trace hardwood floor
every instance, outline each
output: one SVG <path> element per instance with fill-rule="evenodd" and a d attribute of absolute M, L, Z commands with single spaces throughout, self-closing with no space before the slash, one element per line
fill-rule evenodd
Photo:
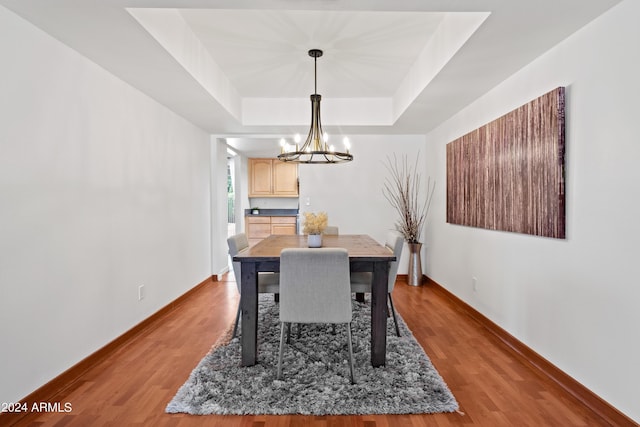
<path fill-rule="evenodd" d="M 67 413 L 31 413 L 12 425 L 23 426 L 241 426 L 261 427 L 328 426 L 334 427 L 351 426 L 377 427 L 396 426 L 603 426 L 610 425 L 546 378 L 513 355 L 508 348 L 467 315 L 459 312 L 442 293 L 430 286 L 411 287 L 399 281 L 393 295 L 396 308 L 423 347 L 459 402 L 461 413 L 425 415 L 379 415 L 311 417 L 307 416 L 191 416 L 183 414 L 166 414 L 163 409 L 213 343 L 233 322 L 238 299 L 234 277 L 230 275 L 219 282 L 208 282 L 160 320 L 142 332 L 113 354 L 87 371 L 82 377 L 47 401 L 52 402 L 70 403 L 73 409 Z M 0 426 L 4 417 L 0 416 Z"/>

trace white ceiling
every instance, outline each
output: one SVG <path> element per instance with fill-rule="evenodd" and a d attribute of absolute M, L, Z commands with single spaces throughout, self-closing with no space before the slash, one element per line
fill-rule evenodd
<path fill-rule="evenodd" d="M 442 19 L 443 13 L 349 11 L 223 10 L 182 9 L 180 13 L 202 42 L 242 97 L 265 97 L 269 98 L 306 97 L 313 91 L 313 59 L 307 55 L 308 48 L 320 48 L 327 52 L 319 61 L 319 92 L 326 96 L 349 97 L 392 96 Z"/>
<path fill-rule="evenodd" d="M 307 133 L 310 114 L 309 94 L 313 93 L 313 59 L 306 54 L 310 48 L 321 48 L 325 53 L 318 61 L 318 93 L 322 95 L 322 125 L 330 134 L 418 134 L 427 132 L 615 4 L 620 0 L 323 0 L 117 0 L 104 1 L 50 0 L 0 0 L 3 5 L 210 133 L 230 138 L 230 143 L 249 155 L 273 155 L 280 137 Z"/>

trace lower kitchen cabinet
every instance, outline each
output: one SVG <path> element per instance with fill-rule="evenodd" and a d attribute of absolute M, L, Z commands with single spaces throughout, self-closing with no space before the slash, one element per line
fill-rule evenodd
<path fill-rule="evenodd" d="M 296 216 L 246 216 L 246 225 L 247 237 L 251 246 L 270 235 L 293 235 L 297 234 L 296 220 Z"/>

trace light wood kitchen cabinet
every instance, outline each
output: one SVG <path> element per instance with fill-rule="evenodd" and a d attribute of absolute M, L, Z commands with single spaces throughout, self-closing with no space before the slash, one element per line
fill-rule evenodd
<path fill-rule="evenodd" d="M 298 197 L 298 169 L 297 164 L 284 162 L 277 159 L 261 158 L 251 158 L 249 161 L 249 197 Z"/>
<path fill-rule="evenodd" d="M 273 234 L 278 235 L 293 235 L 297 234 L 296 223 L 296 216 L 246 216 L 246 232 L 250 246 L 252 246 L 261 240 Z"/>
<path fill-rule="evenodd" d="M 285 162 L 275 159 L 272 161 L 273 181 L 274 196 L 281 196 L 298 197 L 298 164 Z"/>
<path fill-rule="evenodd" d="M 293 235 L 297 234 L 296 225 L 296 218 L 289 216 L 279 217 L 273 216 L 275 217 L 271 217 L 271 234 L 276 235 Z"/>
<path fill-rule="evenodd" d="M 249 197 L 268 197 L 272 195 L 273 182 L 272 159 L 251 158 L 249 161 Z"/>
<path fill-rule="evenodd" d="M 246 217 L 246 232 L 250 247 L 254 245 L 271 234 L 271 230 L 270 217 Z"/>

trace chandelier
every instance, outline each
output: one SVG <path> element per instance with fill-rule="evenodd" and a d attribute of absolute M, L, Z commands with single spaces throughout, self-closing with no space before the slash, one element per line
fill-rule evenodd
<path fill-rule="evenodd" d="M 300 148 L 298 138 L 296 138 L 295 145 L 291 146 L 281 141 L 281 152 L 278 156 L 279 160 L 287 162 L 317 164 L 327 164 L 348 162 L 353 160 L 353 155 L 349 153 L 349 143 L 347 138 L 344 139 L 345 148 L 345 152 L 336 151 L 334 146 L 328 143 L 328 135 L 322 131 L 322 127 L 320 119 L 320 107 L 321 95 L 317 94 L 317 59 L 323 55 L 323 51 L 319 49 L 312 49 L 308 51 L 309 56 L 314 57 L 314 94 L 310 95 L 311 105 L 312 109 L 311 126 L 305 143 Z"/>

